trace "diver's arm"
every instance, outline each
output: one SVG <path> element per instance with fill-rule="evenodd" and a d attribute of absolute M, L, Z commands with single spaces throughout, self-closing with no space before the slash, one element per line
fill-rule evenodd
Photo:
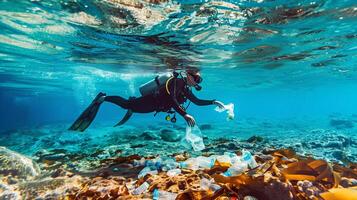
<path fill-rule="evenodd" d="M 214 100 L 202 100 L 198 98 L 193 94 L 191 90 L 187 89 L 186 94 L 187 98 L 191 101 L 197 105 L 201 106 L 210 105 L 215 105 L 222 109 L 224 109 L 224 104 L 222 102 Z"/>
<path fill-rule="evenodd" d="M 172 106 L 174 110 L 182 116 L 186 121 L 189 126 L 194 126 L 195 124 L 195 120 L 191 115 L 187 114 L 185 110 L 179 103 L 176 98 L 175 93 L 175 89 L 176 85 L 175 83 L 171 85 L 170 90 L 170 96 L 173 102 L 173 106 Z M 176 81 L 176 79 L 172 80 L 175 81 Z"/>
<path fill-rule="evenodd" d="M 171 80 L 172 81 L 169 86 L 169 92 L 172 102 L 173 100 L 173 104 L 172 106 L 174 110 L 182 116 L 184 117 L 187 114 L 185 110 L 179 103 L 176 98 L 176 97 L 175 93 L 179 91 L 174 91 L 178 89 L 176 88 L 178 83 L 176 81 L 178 80 L 175 78 Z"/>
<path fill-rule="evenodd" d="M 215 103 L 217 101 L 215 100 L 203 100 L 198 98 L 194 95 L 190 89 L 186 89 L 185 94 L 188 99 L 195 104 L 200 106 L 211 105 Z"/>
<path fill-rule="evenodd" d="M 175 111 L 181 115 L 186 121 L 189 126 L 194 126 L 195 124 L 195 120 L 191 115 L 187 114 L 185 110 L 182 107 L 177 101 L 175 97 L 174 99 L 173 97 L 174 103 L 173 107 Z"/>

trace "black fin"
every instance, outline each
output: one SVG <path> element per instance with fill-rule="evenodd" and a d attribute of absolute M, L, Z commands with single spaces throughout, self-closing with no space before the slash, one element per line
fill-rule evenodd
<path fill-rule="evenodd" d="M 113 126 L 115 127 L 120 126 L 127 122 L 129 120 L 133 113 L 132 110 L 128 109 L 125 115 L 122 119 L 123 120 L 119 121 L 116 125 Z"/>
<path fill-rule="evenodd" d="M 97 101 L 103 96 L 105 96 L 105 94 L 103 93 L 99 93 L 93 101 L 82 113 L 78 118 L 72 125 L 68 130 L 78 131 L 82 132 L 87 129 L 94 119 L 97 113 L 102 102 Z"/>

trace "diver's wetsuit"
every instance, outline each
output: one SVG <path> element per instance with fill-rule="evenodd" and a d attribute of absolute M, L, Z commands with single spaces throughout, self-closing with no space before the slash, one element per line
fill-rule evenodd
<path fill-rule="evenodd" d="M 172 108 L 182 116 L 186 114 L 185 110 L 181 105 L 188 99 L 197 105 L 203 106 L 206 105 L 212 105 L 215 100 L 202 100 L 197 98 L 192 92 L 189 86 L 185 82 L 182 78 L 173 78 L 167 81 L 168 87 L 164 86 L 160 88 L 156 93 L 136 98 L 135 97 L 127 99 L 123 98 L 119 96 L 106 96 L 104 100 L 105 101 L 113 103 L 125 109 L 127 109 L 137 113 L 162 112 L 167 112 Z"/>

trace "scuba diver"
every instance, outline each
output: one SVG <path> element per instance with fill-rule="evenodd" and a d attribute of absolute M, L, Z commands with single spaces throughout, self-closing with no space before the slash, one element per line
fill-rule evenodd
<path fill-rule="evenodd" d="M 127 110 L 125 115 L 122 120 L 114 126 L 120 126 L 130 119 L 133 113 L 145 113 L 156 112 L 154 116 L 159 112 L 167 112 L 166 120 L 169 120 L 174 123 L 176 122 L 176 112 L 180 114 L 186 121 L 189 126 L 195 126 L 195 119 L 186 112 L 187 106 L 186 108 L 182 105 L 188 100 L 199 106 L 211 105 L 215 105 L 220 108 L 224 108 L 224 104 L 222 102 L 214 100 L 203 100 L 196 97 L 192 92 L 192 87 L 199 91 L 203 88 L 199 85 L 203 80 L 198 70 L 188 69 L 187 70 L 158 76 L 153 80 L 141 86 L 139 89 L 142 96 L 138 97 L 131 97 L 128 99 L 118 96 L 108 96 L 104 93 L 100 92 L 69 129 L 70 130 L 83 132 L 93 121 L 98 111 L 101 104 L 105 101 L 115 104 Z M 171 119 L 170 114 L 174 114 Z"/>

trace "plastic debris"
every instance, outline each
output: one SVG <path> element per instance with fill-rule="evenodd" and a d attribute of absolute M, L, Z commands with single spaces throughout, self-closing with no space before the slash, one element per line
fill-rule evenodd
<path fill-rule="evenodd" d="M 216 106 L 215 111 L 219 112 L 223 112 L 226 111 L 227 113 L 227 120 L 233 120 L 235 115 L 234 114 L 234 104 L 232 103 L 228 103 L 230 104 L 224 105 L 224 108 L 217 107 Z"/>
<path fill-rule="evenodd" d="M 172 169 L 177 169 L 175 168 L 179 167 L 179 162 L 178 164 L 175 160 L 171 159 L 169 159 L 162 162 L 162 170 L 164 171 L 168 171 Z"/>
<path fill-rule="evenodd" d="M 144 166 L 145 164 L 145 160 L 146 162 L 145 158 L 141 158 L 140 160 L 134 160 L 133 163 L 134 166 Z"/>
<path fill-rule="evenodd" d="M 203 178 L 202 180 L 201 178 L 200 186 L 202 190 L 209 190 L 216 191 L 220 189 L 221 187 L 218 185 L 214 183 L 214 179 L 209 180 L 205 178 Z"/>
<path fill-rule="evenodd" d="M 172 169 L 168 171 L 167 170 L 167 175 L 171 177 L 181 174 L 181 169 Z"/>
<path fill-rule="evenodd" d="M 213 167 L 215 162 L 215 158 L 211 157 L 208 157 L 200 156 L 195 159 L 197 163 L 199 168 L 208 169 L 212 168 Z"/>
<path fill-rule="evenodd" d="M 204 145 L 201 132 L 197 125 L 196 125 L 193 127 L 187 126 L 186 129 L 186 137 L 185 137 L 187 142 L 190 143 L 194 150 L 195 151 L 203 151 L 201 150 L 205 149 L 205 145 Z"/>
<path fill-rule="evenodd" d="M 242 153 L 242 160 L 246 162 L 247 162 L 248 166 L 253 169 L 254 167 L 255 169 L 258 165 L 251 153 L 249 151 L 243 150 Z"/>
<path fill-rule="evenodd" d="M 158 174 L 158 170 L 154 168 L 150 167 L 147 167 L 143 168 L 140 172 L 138 176 L 138 178 L 141 178 L 148 174 L 154 175 Z"/>
<path fill-rule="evenodd" d="M 155 189 L 153 193 L 153 200 L 175 200 L 177 196 L 177 195 L 178 194 L 174 193 L 169 192 L 156 189 Z"/>
<path fill-rule="evenodd" d="M 145 192 L 146 192 L 146 191 L 149 187 L 150 186 L 149 183 L 145 182 L 137 188 L 131 193 L 134 195 L 139 195 Z"/>
<path fill-rule="evenodd" d="M 199 168 L 199 164 L 197 163 L 195 158 L 189 158 L 189 159 L 183 162 L 180 162 L 179 167 L 181 168 L 194 170 L 198 170 Z"/>
<path fill-rule="evenodd" d="M 228 176 L 236 176 L 244 172 L 248 169 L 248 164 L 245 162 L 239 162 L 241 163 L 236 163 L 229 168 L 228 168 L 226 172 L 223 173 L 223 175 Z"/>

